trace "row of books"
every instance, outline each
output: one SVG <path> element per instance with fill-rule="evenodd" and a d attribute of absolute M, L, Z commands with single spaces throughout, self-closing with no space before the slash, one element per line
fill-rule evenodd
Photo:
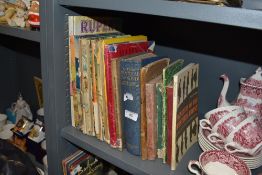
<path fill-rule="evenodd" d="M 102 160 L 83 150 L 79 150 L 74 151 L 73 153 L 62 160 L 63 175 L 115 175 L 119 174 L 124 175 L 129 175 L 128 173 L 114 166 L 109 163 Z"/>
<path fill-rule="evenodd" d="M 163 162 L 171 165 L 171 169 L 175 169 L 176 165 L 190 146 L 197 140 L 198 110 L 198 76 L 199 68 L 198 64 L 192 63 L 185 66 L 183 59 L 178 59 L 171 63 L 169 58 L 162 56 L 158 56 L 154 51 L 154 41 L 148 41 L 147 37 L 143 35 L 132 36 L 123 34 L 111 26 L 121 26 L 118 20 L 115 21 L 111 18 L 104 18 L 98 19 L 81 16 L 68 16 L 69 38 L 69 61 L 71 110 L 72 125 L 80 130 L 85 134 L 92 136 L 96 136 L 99 140 L 104 141 L 113 147 L 121 150 L 125 147 L 130 153 L 139 156 L 144 160 L 148 159 L 153 160 L 157 158 L 162 158 Z"/>

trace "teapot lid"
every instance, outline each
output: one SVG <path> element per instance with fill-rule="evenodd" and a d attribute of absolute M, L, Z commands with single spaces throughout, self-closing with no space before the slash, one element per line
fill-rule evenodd
<path fill-rule="evenodd" d="M 261 87 L 262 89 L 262 69 L 261 67 L 257 67 L 259 68 L 257 69 L 255 74 L 254 74 L 249 78 L 244 81 L 245 84 L 256 87 Z"/>

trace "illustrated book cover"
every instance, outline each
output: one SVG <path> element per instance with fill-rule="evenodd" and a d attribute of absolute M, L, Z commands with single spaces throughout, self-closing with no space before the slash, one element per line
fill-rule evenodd
<path fill-rule="evenodd" d="M 174 80 L 173 85 L 174 89 L 173 94 L 173 107 L 172 130 L 172 140 L 171 169 L 175 171 L 177 164 L 190 147 L 197 141 L 198 125 L 198 97 L 199 75 L 199 64 L 194 63 L 190 63 L 180 71 L 174 75 Z"/>

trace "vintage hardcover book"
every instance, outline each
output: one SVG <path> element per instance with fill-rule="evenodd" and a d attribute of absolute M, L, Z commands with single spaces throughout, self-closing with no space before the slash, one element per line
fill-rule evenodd
<path fill-rule="evenodd" d="M 109 114 L 109 119 L 111 114 L 112 116 L 111 118 L 115 119 L 116 131 L 116 135 L 117 141 L 115 147 L 121 149 L 122 149 L 123 145 L 122 129 L 121 115 L 120 100 L 119 96 L 121 88 L 118 87 L 120 87 L 119 66 L 119 61 L 116 61 L 124 58 L 122 57 L 125 56 L 137 53 L 146 52 L 153 52 L 154 41 L 140 41 L 138 42 L 134 42 L 118 43 L 107 45 L 105 47 L 105 57 L 107 57 L 105 61 L 107 62 L 106 65 L 110 65 L 111 66 L 106 66 L 107 88 L 108 110 L 109 111 L 113 110 Z M 108 77 L 108 75 L 111 75 L 111 78 Z"/>
<path fill-rule="evenodd" d="M 121 77 L 120 68 L 120 61 L 123 59 L 128 59 L 128 58 L 140 55 L 141 53 L 134 53 L 136 54 L 126 55 L 117 59 L 113 59 L 111 63 L 112 71 L 112 77 L 113 93 L 115 101 L 114 100 L 115 109 L 115 113 L 117 121 L 117 128 L 120 130 L 116 132 L 118 133 L 120 140 L 122 137 L 122 147 L 119 148 L 121 151 L 125 145 L 124 143 L 125 143 L 124 139 L 125 139 L 123 132 L 123 120 L 122 105 L 122 101 L 121 96 L 122 98 L 121 84 L 120 75 Z M 151 48 L 149 52 L 152 52 Z M 147 52 L 142 52 L 142 53 L 146 53 Z"/>
<path fill-rule="evenodd" d="M 114 108 L 114 102 L 112 88 L 112 76 L 111 65 L 111 61 L 125 55 L 124 50 L 129 51 L 123 47 L 122 46 L 122 50 L 116 49 L 114 49 L 115 52 L 110 51 L 109 49 L 111 49 L 118 47 L 118 43 L 138 42 L 139 41 L 147 41 L 147 37 L 142 35 L 137 35 L 139 36 L 133 36 L 121 37 L 109 39 L 104 40 L 103 45 L 104 52 L 105 76 L 106 90 L 107 100 L 108 120 L 110 136 L 110 145 L 115 148 L 119 148 L 120 144 L 118 140 L 117 139 L 117 130 L 116 123 L 117 121 L 115 117 Z M 113 43 L 113 47 L 110 47 Z"/>
<path fill-rule="evenodd" d="M 141 148 L 142 160 L 146 160 L 147 158 L 148 151 L 147 150 L 147 125 L 146 116 L 145 89 L 145 83 L 158 76 L 162 74 L 163 70 L 169 63 L 170 59 L 168 58 L 163 58 L 163 59 L 153 62 L 141 68 L 140 75 L 140 87 L 141 93 L 140 91 L 141 103 L 141 108 L 140 106 L 141 112 Z"/>
<path fill-rule="evenodd" d="M 162 81 L 157 83 L 156 84 L 156 102 L 157 118 L 158 123 L 157 126 L 157 130 L 158 128 L 157 135 L 158 135 L 157 142 L 157 157 L 159 158 L 163 158 L 162 145 L 162 118 L 163 112 L 162 114 L 163 104 L 163 79 L 162 77 Z"/>
<path fill-rule="evenodd" d="M 163 109 L 162 114 L 163 112 L 162 119 L 162 152 L 163 162 L 165 163 L 167 158 L 166 155 L 167 134 L 167 103 L 166 86 L 167 86 L 171 83 L 173 79 L 173 75 L 179 71 L 180 70 L 181 70 L 184 60 L 180 59 L 178 59 L 171 64 L 165 68 L 163 70 Z"/>
<path fill-rule="evenodd" d="M 174 75 L 173 108 L 172 132 L 171 169 L 175 171 L 177 164 L 190 147 L 197 141 L 198 125 L 198 93 L 199 71 L 199 64 L 191 63 L 176 74 Z"/>
<path fill-rule="evenodd" d="M 157 134 L 158 130 L 157 126 L 158 124 L 157 111 L 157 107 L 156 88 L 156 83 L 162 82 L 162 74 L 160 75 L 146 83 L 145 87 L 146 101 L 146 109 L 147 129 L 147 156 L 148 160 L 155 160 L 157 157 Z"/>
<path fill-rule="evenodd" d="M 140 90 L 141 92 L 140 85 L 140 72 L 141 68 L 150 63 L 158 60 L 163 57 L 158 57 L 152 53 L 146 53 L 139 56 L 134 57 L 127 59 L 122 59 L 120 63 L 121 84 L 122 100 L 122 110 L 124 129 L 124 133 L 127 151 L 128 151 L 132 154 L 137 155 L 141 155 L 141 140 L 140 135 L 141 127 L 141 101 Z"/>
<path fill-rule="evenodd" d="M 172 151 L 171 153 L 172 143 L 172 126 L 173 110 L 173 85 L 169 86 L 166 87 L 167 101 L 167 142 L 166 146 L 167 154 L 167 164 L 170 165 L 171 165 L 171 157 Z"/>
<path fill-rule="evenodd" d="M 69 54 L 69 72 L 70 90 L 71 112 L 71 116 L 72 126 L 80 128 L 82 121 L 82 116 L 79 105 L 78 105 L 81 100 L 81 96 L 77 90 L 77 80 L 79 80 L 80 75 L 76 66 L 79 65 L 79 57 L 76 57 L 79 52 L 76 45 L 78 42 L 78 38 L 88 35 L 107 33 L 119 33 L 118 31 L 121 27 L 121 21 L 117 18 L 106 17 L 101 19 L 101 18 L 81 16 L 68 16 L 68 30 L 69 40 L 68 44 Z"/>

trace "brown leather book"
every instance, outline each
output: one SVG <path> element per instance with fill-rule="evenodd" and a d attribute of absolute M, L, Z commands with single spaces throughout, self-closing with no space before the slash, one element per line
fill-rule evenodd
<path fill-rule="evenodd" d="M 155 160 L 157 156 L 157 136 L 158 126 L 157 109 L 156 90 L 156 83 L 162 82 L 162 74 L 148 82 L 145 86 L 146 98 L 146 109 L 147 129 L 147 156 L 148 160 Z"/>
<path fill-rule="evenodd" d="M 146 104 L 145 99 L 146 101 L 145 94 L 145 83 L 158 76 L 162 74 L 164 68 L 169 64 L 170 60 L 169 58 L 164 58 L 157 61 L 151 63 L 141 68 L 140 75 L 140 84 L 141 90 L 140 88 L 141 100 L 141 144 L 141 148 L 142 160 L 146 160 L 147 158 L 147 129 L 146 110 Z"/>

